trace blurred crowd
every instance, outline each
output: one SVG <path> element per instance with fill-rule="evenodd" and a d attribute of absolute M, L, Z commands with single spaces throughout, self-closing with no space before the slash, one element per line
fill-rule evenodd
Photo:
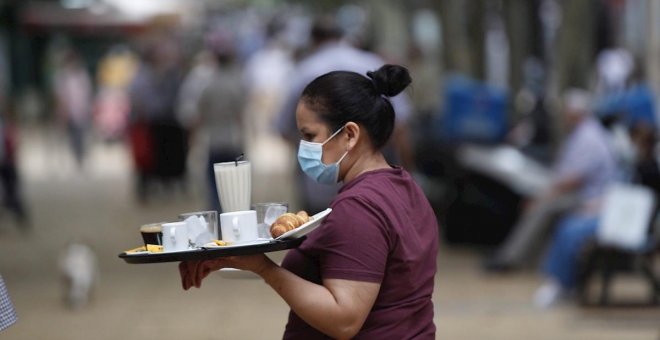
<path fill-rule="evenodd" d="M 321 74 L 338 69 L 351 70 L 364 74 L 388 62 L 384 57 L 361 47 L 359 28 L 340 24 L 341 13 L 316 18 L 309 16 L 271 16 L 254 32 L 242 35 L 226 23 L 237 19 L 217 20 L 218 24 L 209 24 L 194 42 L 189 41 L 175 29 L 157 29 L 148 32 L 125 44 L 113 46 L 98 61 L 84 60 L 74 44 L 62 40 L 51 48 L 51 92 L 58 124 L 68 134 L 71 153 L 79 169 L 84 170 L 87 146 L 93 138 L 109 142 L 126 142 L 130 149 L 134 165 L 136 198 L 145 203 L 157 188 L 187 188 L 191 152 L 203 154 L 210 208 L 221 211 L 215 189 L 212 164 L 234 160 L 243 156 L 255 163 L 256 176 L 268 177 L 274 171 L 295 171 L 289 160 L 299 139 L 294 113 L 299 93 L 306 84 Z M 412 97 L 406 93 L 393 99 L 397 114 L 397 125 L 392 143 L 386 149 L 392 162 L 414 170 L 414 153 L 408 128 L 413 112 Z M 319 211 L 326 208 L 338 187 L 319 187 L 296 172 L 293 178 L 302 180 L 283 197 L 295 199 L 306 210 Z M 195 49 L 185 50 L 186 45 L 196 45 Z M 191 167 L 203 167 L 194 163 Z"/>
<path fill-rule="evenodd" d="M 251 34 L 241 34 L 223 20 L 207 26 L 197 44 L 189 44 L 175 31 L 161 30 L 112 47 L 92 68 L 73 44 L 59 44 L 52 54 L 52 94 L 58 126 L 68 134 L 71 152 L 79 168 L 84 169 L 91 137 L 110 143 L 126 143 L 133 160 L 136 198 L 145 203 L 162 188 L 187 190 L 193 151 L 205 155 L 202 167 L 208 196 L 208 208 L 223 211 L 216 195 L 212 163 L 233 161 L 242 155 L 254 163 L 256 183 L 267 183 L 273 171 L 287 172 L 296 183 L 284 197 L 295 197 L 296 204 L 309 211 L 320 211 L 328 205 L 337 187 L 317 187 L 300 174 L 293 157 L 299 137 L 295 124 L 295 102 L 303 86 L 321 74 L 338 69 L 367 73 L 385 63 L 405 64 L 413 75 L 413 90 L 393 99 L 398 124 L 386 152 L 391 163 L 400 164 L 415 175 L 434 205 L 446 242 L 479 243 L 496 247 L 484 265 L 484 270 L 502 272 L 537 264 L 535 255 L 543 257 L 540 267 L 546 281 L 534 297 L 534 304 L 546 308 L 584 287 L 590 270 L 598 270 L 595 257 L 603 246 L 633 259 L 658 252 L 655 199 L 660 192 L 655 99 L 639 62 L 624 48 L 603 49 L 596 59 L 593 85 L 586 89 L 568 88 L 557 98 L 548 97 L 546 69 L 541 61 L 530 57 L 523 66 L 523 86 L 516 94 L 462 74 L 442 74 L 427 45 L 412 44 L 401 57 L 376 53 L 364 38 L 358 10 L 345 11 L 333 16 L 271 16 Z M 642 239 L 631 246 L 599 243 L 599 228 L 604 222 L 604 206 L 612 197 L 615 184 L 641 190 L 629 195 L 629 211 L 619 211 L 619 228 L 628 229 L 629 214 L 644 214 Z M 27 218 L 18 185 L 11 114 L 3 116 L 1 133 L 6 146 L 0 150 L 4 203 L 22 220 Z M 538 173 L 540 184 L 521 190 L 523 180 Z M 649 273 L 656 300 L 660 292 L 657 280 Z M 649 190 L 653 201 L 649 210 L 644 204 Z M 472 162 L 461 161 L 473 154 Z M 536 164 L 533 171 L 525 165 Z"/>

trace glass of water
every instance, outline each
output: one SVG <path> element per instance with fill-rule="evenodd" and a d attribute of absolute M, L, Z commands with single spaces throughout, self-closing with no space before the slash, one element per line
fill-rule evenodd
<path fill-rule="evenodd" d="M 288 203 L 282 202 L 267 202 L 265 203 L 257 203 L 253 204 L 252 209 L 256 210 L 259 235 L 260 238 L 272 238 L 270 231 L 270 227 L 275 220 L 280 216 L 288 211 Z"/>

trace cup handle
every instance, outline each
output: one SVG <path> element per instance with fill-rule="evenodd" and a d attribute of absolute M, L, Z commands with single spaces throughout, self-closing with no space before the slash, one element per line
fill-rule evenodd
<path fill-rule="evenodd" d="M 176 244 L 176 228 L 170 228 L 170 236 L 172 244 Z"/>
<path fill-rule="evenodd" d="M 239 239 L 240 237 L 240 231 L 238 223 L 239 221 L 238 217 L 233 217 L 232 222 L 232 229 L 236 239 Z"/>

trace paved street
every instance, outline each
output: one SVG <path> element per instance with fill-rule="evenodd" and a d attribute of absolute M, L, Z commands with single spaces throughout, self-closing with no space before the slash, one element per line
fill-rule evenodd
<path fill-rule="evenodd" d="M 202 289 L 185 292 L 180 287 L 176 264 L 128 265 L 116 256 L 122 251 L 140 245 L 139 226 L 144 223 L 176 219 L 178 213 L 205 209 L 205 196 L 199 178 L 193 170 L 192 184 L 186 192 L 162 190 L 160 196 L 144 205 L 137 204 L 133 198 L 130 158 L 122 145 L 93 144 L 86 169 L 79 171 L 72 166 L 66 149 L 58 135 L 48 130 L 28 130 L 22 136 L 21 167 L 24 178 L 24 191 L 29 204 L 33 226 L 28 233 L 20 232 L 7 211 L 0 213 L 0 270 L 17 309 L 19 322 L 0 335 L 1 340 L 154 339 L 280 339 L 289 309 L 270 288 L 257 279 L 242 273 L 216 273 L 205 281 Z M 660 309 L 584 309 L 567 305 L 544 311 L 534 309 L 530 299 L 541 278 L 533 271 L 507 275 L 486 276 L 479 269 L 480 258 L 473 249 L 443 247 L 440 253 L 434 300 L 439 339 L 541 339 L 660 340 Z M 58 257 L 71 240 L 79 240 L 91 246 L 97 255 L 100 278 L 91 302 L 78 310 L 67 309 L 63 303 L 64 281 L 58 267 Z M 635 280 L 626 280 L 614 286 L 621 291 L 635 293 L 644 288 Z M 262 192 L 266 186 L 260 184 L 254 196 L 279 198 L 272 192 Z M 286 176 L 280 181 L 273 177 L 269 182 L 286 186 Z M 282 253 L 274 253 L 273 258 L 281 259 Z"/>

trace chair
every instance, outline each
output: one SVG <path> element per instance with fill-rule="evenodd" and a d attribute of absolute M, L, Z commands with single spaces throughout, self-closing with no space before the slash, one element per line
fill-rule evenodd
<path fill-rule="evenodd" d="M 638 274 L 645 278 L 649 285 L 651 293 L 649 302 L 652 306 L 660 304 L 660 275 L 655 272 L 655 261 L 660 252 L 660 221 L 655 197 L 649 189 L 640 186 L 623 184 L 617 184 L 609 189 L 606 194 L 598 231 L 594 240 L 584 248 L 578 267 L 578 297 L 582 305 L 591 305 L 596 303 L 590 300 L 589 283 L 594 276 L 599 276 L 601 285 L 598 303 L 602 306 L 613 304 L 610 296 L 611 290 L 611 283 L 615 275 L 623 272 Z"/>

